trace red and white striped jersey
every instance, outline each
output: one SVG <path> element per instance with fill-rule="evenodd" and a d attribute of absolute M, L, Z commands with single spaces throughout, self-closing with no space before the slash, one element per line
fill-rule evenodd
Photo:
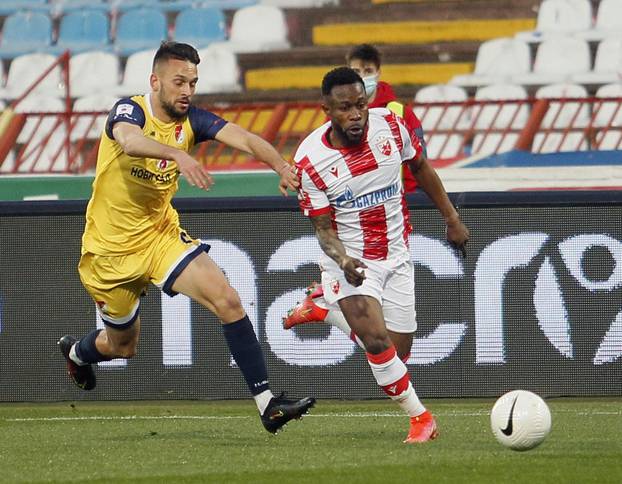
<path fill-rule="evenodd" d="M 423 151 L 420 142 L 416 135 L 408 129 L 403 119 L 385 108 L 369 109 L 368 127 L 363 142 L 356 147 L 339 149 L 332 147 L 328 139 L 330 122 L 318 128 L 306 137 L 297 150 L 295 160 L 300 183 L 299 204 L 304 214 L 310 217 L 330 213 L 338 236 L 350 256 L 375 260 L 399 258 L 408 258 L 407 238 L 411 228 L 409 223 L 400 170 L 403 162 L 416 158 Z"/>

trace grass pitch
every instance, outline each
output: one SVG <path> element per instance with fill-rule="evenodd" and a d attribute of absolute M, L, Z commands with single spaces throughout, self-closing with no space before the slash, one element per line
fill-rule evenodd
<path fill-rule="evenodd" d="M 559 399 L 548 401 L 552 414 L 553 428 L 547 440 L 536 449 L 521 453 L 505 449 L 496 442 L 489 428 L 489 414 L 493 400 L 435 400 L 425 402 L 437 417 L 441 434 L 435 442 L 415 446 L 402 444 L 409 422 L 390 401 L 320 401 L 310 415 L 287 426 L 283 432 L 274 437 L 263 430 L 252 401 L 214 402 L 134 402 L 114 403 L 0 404 L 0 482 L 203 483 L 407 483 L 622 483 L 622 399 Z"/>

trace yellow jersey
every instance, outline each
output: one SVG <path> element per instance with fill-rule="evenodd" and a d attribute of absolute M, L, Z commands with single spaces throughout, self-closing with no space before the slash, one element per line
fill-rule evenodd
<path fill-rule="evenodd" d="M 169 160 L 128 156 L 113 138 L 112 128 L 116 122 L 127 122 L 141 127 L 145 136 L 164 144 L 170 145 L 188 152 L 196 144 L 214 137 L 227 122 L 211 112 L 191 106 L 185 119 L 166 123 L 153 116 L 150 99 L 151 94 L 120 99 L 111 110 L 100 140 L 93 190 L 86 212 L 86 225 L 82 240 L 82 254 L 88 252 L 101 255 L 127 254 L 139 251 L 153 245 L 159 234 L 166 232 L 179 225 L 178 214 L 170 203 L 178 188 L 179 171 L 176 162 Z"/>

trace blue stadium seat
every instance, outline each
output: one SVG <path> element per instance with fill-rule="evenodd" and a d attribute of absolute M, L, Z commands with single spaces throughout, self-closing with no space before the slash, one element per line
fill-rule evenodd
<path fill-rule="evenodd" d="M 74 11 L 63 16 L 60 23 L 59 33 L 57 44 L 50 50 L 54 53 L 60 53 L 67 49 L 74 53 L 84 52 L 90 50 L 106 50 L 110 47 L 109 34 L 110 24 L 108 16 L 103 12 L 99 10 L 84 9 L 80 11 Z"/>
<path fill-rule="evenodd" d="M 47 12 L 50 6 L 48 5 L 47 0 L 0 0 L 0 16 L 7 16 L 22 10 L 26 10 Z"/>
<path fill-rule="evenodd" d="M 166 12 L 179 12 L 186 9 L 191 8 L 194 6 L 199 6 L 199 2 L 192 0 L 160 0 L 152 2 L 155 5 L 160 9 Z"/>
<path fill-rule="evenodd" d="M 176 20 L 174 37 L 176 41 L 188 43 L 198 49 L 206 46 L 212 42 L 225 40 L 226 36 L 226 26 L 224 14 L 221 10 L 212 8 L 190 8 L 180 12 Z"/>
<path fill-rule="evenodd" d="M 157 8 L 165 12 L 180 12 L 192 7 L 197 8 L 216 8 L 222 10 L 233 10 L 257 4 L 259 0 L 113 0 L 113 8 L 121 12 L 140 7 L 146 7 Z"/>
<path fill-rule="evenodd" d="M 115 51 L 120 55 L 124 57 L 141 50 L 157 48 L 162 41 L 167 39 L 167 21 L 164 13 L 158 9 L 145 7 L 127 11 L 121 15 L 118 23 L 115 44 Z"/>
<path fill-rule="evenodd" d="M 29 11 L 20 11 L 10 15 L 6 19 L 3 27 L 2 40 L 0 44 L 0 57 L 5 58 L 13 58 L 19 55 L 28 53 L 44 51 L 50 46 L 52 38 L 52 23 L 50 18 L 46 13 Z"/>
<path fill-rule="evenodd" d="M 246 7 L 259 4 L 259 0 L 198 0 L 195 4 L 195 6 L 199 6 L 205 8 L 217 8 L 223 10 L 235 10 Z"/>
<path fill-rule="evenodd" d="M 99 10 L 103 12 L 109 12 L 111 9 L 111 3 L 105 0 L 50 0 L 54 4 L 52 8 L 54 15 L 59 16 L 71 12 L 84 9 L 95 10 Z"/>

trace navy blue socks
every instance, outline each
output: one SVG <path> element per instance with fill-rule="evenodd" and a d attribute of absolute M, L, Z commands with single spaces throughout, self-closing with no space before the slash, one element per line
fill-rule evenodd
<path fill-rule="evenodd" d="M 98 335 L 103 330 L 97 329 L 83 337 L 75 346 L 75 352 L 77 357 L 83 362 L 89 364 L 110 360 L 111 359 L 101 354 L 96 348 L 95 341 Z"/>
<path fill-rule="evenodd" d="M 231 353 L 242 373 L 252 395 L 255 396 L 269 389 L 267 369 L 262 351 L 251 323 L 247 315 L 240 320 L 229 324 L 222 324 L 223 332 Z"/>

